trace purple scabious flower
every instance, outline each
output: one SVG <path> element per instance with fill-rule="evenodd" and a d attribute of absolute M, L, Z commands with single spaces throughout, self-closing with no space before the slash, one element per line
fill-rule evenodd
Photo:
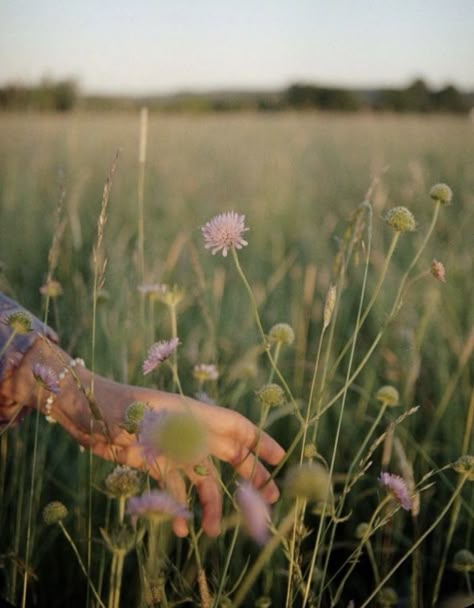
<path fill-rule="evenodd" d="M 206 249 L 211 249 L 213 255 L 221 251 L 223 256 L 226 257 L 229 249 L 233 248 L 240 249 L 248 244 L 241 234 L 249 229 L 245 225 L 245 215 L 240 215 L 231 210 L 230 212 L 219 214 L 206 223 L 201 229 L 204 239 Z"/>
<path fill-rule="evenodd" d="M 268 524 L 270 520 L 270 511 L 269 507 L 257 490 L 255 490 L 249 482 L 243 482 L 238 488 L 236 494 L 236 501 L 241 512 L 247 532 L 256 542 L 262 545 L 266 543 L 269 537 Z"/>
<path fill-rule="evenodd" d="M 382 472 L 379 479 L 383 486 L 389 491 L 404 510 L 409 511 L 412 509 L 412 499 L 406 482 L 401 476 L 392 474 L 386 472 Z"/>
<path fill-rule="evenodd" d="M 167 411 L 163 410 L 158 412 L 153 410 L 146 410 L 139 424 L 138 431 L 138 443 L 141 447 L 146 460 L 151 464 L 162 453 L 159 447 L 160 441 L 161 427 L 164 420 L 168 415 Z"/>
<path fill-rule="evenodd" d="M 37 384 L 47 391 L 54 393 L 59 393 L 58 377 L 56 373 L 53 369 L 48 366 L 41 363 L 34 363 L 32 366 L 32 372 Z"/>
<path fill-rule="evenodd" d="M 179 343 L 180 343 L 179 338 L 176 337 L 169 340 L 164 340 L 154 343 L 149 349 L 147 357 L 143 364 L 143 370 L 144 376 L 152 371 L 161 363 L 169 358 L 175 351 Z"/>
<path fill-rule="evenodd" d="M 158 490 L 154 490 L 141 495 L 143 496 L 129 498 L 127 502 L 127 512 L 135 522 L 137 518 L 144 517 L 152 519 L 156 521 L 164 521 L 176 517 L 182 517 L 188 519 L 192 516 L 191 512 L 183 505 L 177 502 L 171 495 L 164 491 Z"/>

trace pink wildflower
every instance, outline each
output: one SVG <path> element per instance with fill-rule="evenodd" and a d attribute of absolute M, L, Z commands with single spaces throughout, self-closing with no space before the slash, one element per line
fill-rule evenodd
<path fill-rule="evenodd" d="M 176 349 L 179 343 L 180 343 L 179 338 L 173 338 L 167 341 L 160 341 L 153 344 L 148 351 L 148 355 L 143 364 L 143 373 L 146 375 L 152 371 L 161 363 L 170 357 Z"/>
<path fill-rule="evenodd" d="M 400 476 L 392 474 L 386 472 L 382 472 L 379 479 L 382 484 L 393 496 L 404 510 L 409 511 L 412 509 L 412 499 L 407 485 L 404 479 Z"/>
<path fill-rule="evenodd" d="M 218 251 L 222 251 L 223 256 L 226 257 L 229 249 L 233 248 L 240 249 L 248 244 L 242 237 L 242 233 L 249 229 L 245 226 L 245 215 L 240 215 L 232 211 L 217 215 L 204 225 L 201 229 L 204 239 L 206 249 L 211 249 L 214 256 Z"/>
<path fill-rule="evenodd" d="M 146 517 L 152 519 L 164 520 L 176 517 L 182 517 L 188 519 L 192 516 L 191 512 L 184 506 L 176 501 L 171 495 L 164 491 L 155 490 L 144 494 L 142 496 L 129 498 L 127 502 L 127 513 L 135 520 L 140 517 Z"/>
<path fill-rule="evenodd" d="M 265 502 L 261 495 L 255 490 L 249 482 L 243 482 L 236 491 L 236 500 L 243 517 L 244 522 L 248 533 L 255 541 L 262 545 L 266 543 L 269 535 L 268 528 L 268 524 L 270 520 L 270 512 L 269 507 Z"/>
<path fill-rule="evenodd" d="M 443 263 L 435 259 L 433 259 L 431 266 L 431 274 L 439 281 L 444 283 L 446 282 L 445 269 Z"/>
<path fill-rule="evenodd" d="M 59 393 L 58 377 L 55 371 L 50 367 L 40 363 L 34 363 L 32 366 L 32 372 L 37 384 L 46 390 L 53 393 Z"/>

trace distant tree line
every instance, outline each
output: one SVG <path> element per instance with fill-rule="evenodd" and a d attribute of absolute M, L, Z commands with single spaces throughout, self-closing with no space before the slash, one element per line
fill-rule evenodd
<path fill-rule="evenodd" d="M 37 86 L 27 86 L 20 84 L 8 84 L 0 88 L 0 109 L 7 110 L 33 110 L 65 112 L 74 109 L 77 105 L 80 97 L 79 88 L 75 80 L 62 80 L 55 82 L 48 79 L 43 79 Z"/>
<path fill-rule="evenodd" d="M 12 84 L 0 87 L 0 110 L 39 110 L 64 112 L 78 108 L 86 110 L 135 110 L 145 104 L 154 111 L 189 112 L 268 111 L 302 110 L 341 111 L 347 112 L 364 111 L 376 111 L 429 113 L 433 112 L 456 113 L 467 113 L 474 104 L 474 93 L 463 93 L 452 85 L 436 90 L 431 90 L 423 80 L 417 79 L 408 86 L 400 89 L 385 89 L 357 90 L 308 84 L 294 84 L 282 91 L 230 91 L 202 93 L 185 93 L 170 95 L 140 97 L 122 96 L 81 95 L 78 84 L 73 80 L 52 81 L 44 80 L 37 86 L 26 86 Z"/>

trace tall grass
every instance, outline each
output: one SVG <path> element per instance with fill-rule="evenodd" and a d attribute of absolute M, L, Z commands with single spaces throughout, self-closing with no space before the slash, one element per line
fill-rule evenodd
<path fill-rule="evenodd" d="M 0 437 L 1 596 L 18 603 L 24 583 L 31 606 L 97 605 L 97 592 L 108 606 L 175 605 L 315 606 L 386 605 L 430 606 L 452 592 L 471 593 L 471 571 L 460 566 L 458 551 L 472 548 L 473 490 L 467 476 L 449 467 L 463 454 L 472 454 L 474 313 L 473 308 L 474 147 L 471 124 L 461 119 L 432 117 L 282 115 L 178 116 L 140 118 L 123 115 L 0 115 L 0 285 L 39 316 L 45 314 L 38 289 L 51 274 L 51 244 L 60 240 L 53 264 L 65 293 L 54 302 L 53 326 L 60 327 L 62 344 L 72 353 L 83 356 L 96 372 L 127 382 L 150 383 L 139 371 L 148 346 L 155 340 L 180 333 L 179 380 L 186 395 L 202 390 L 191 371 L 196 362 L 217 363 L 221 374 L 218 382 L 203 385 L 212 398 L 260 423 L 288 449 L 287 460 L 273 472 L 284 492 L 272 513 L 271 539 L 263 549 L 247 538 L 234 506 L 235 475 L 223 464 L 220 470 L 226 499 L 222 537 L 212 542 L 200 532 L 197 515 L 190 539 L 176 540 L 167 527 L 143 529 L 117 548 L 117 530 L 125 529 L 123 512 L 105 492 L 104 480 L 114 466 L 83 454 L 62 430 L 40 419 L 36 436 L 34 415 Z M 203 250 L 199 227 L 218 212 L 232 209 L 246 214 L 249 246 L 225 260 Z M 317 506 L 306 496 L 289 497 L 282 482 L 293 468 L 315 461 L 331 479 L 331 499 Z M 386 495 L 377 478 L 383 469 L 402 475 L 419 503 L 407 514 Z M 137 287 L 144 282 L 174 283 L 185 291 L 184 300 L 174 309 L 144 300 Z M 399 204 L 410 208 L 418 221 L 415 233 L 394 234 L 382 219 L 386 210 Z M 122 150 L 100 238 L 101 258 L 97 258 L 97 228 L 104 182 L 115 152 Z M 262 412 L 257 393 L 269 381 L 283 386 L 287 404 Z M 70 510 L 64 526 L 45 527 L 40 512 L 50 500 L 61 500 Z M 281 321 L 295 328 L 296 343 L 282 347 L 267 342 L 271 327 Z M 447 182 L 454 191 L 453 206 L 438 208 L 428 195 L 432 183 Z M 398 409 L 383 406 L 374 396 L 383 385 L 393 385 L 401 395 Z M 173 373 L 157 375 L 158 387 L 176 391 L 178 361 L 173 361 Z M 429 271 L 433 257 L 445 263 L 447 283 L 437 282 Z M 35 437 L 39 438 L 40 477 L 32 478 L 31 457 Z M 324 317 L 325 300 L 332 284 L 337 295 L 330 319 Z M 53 220 L 60 186 L 63 224 Z M 28 493 L 30 488 L 32 518 L 28 527 Z M 65 540 L 65 529 L 76 550 Z"/>

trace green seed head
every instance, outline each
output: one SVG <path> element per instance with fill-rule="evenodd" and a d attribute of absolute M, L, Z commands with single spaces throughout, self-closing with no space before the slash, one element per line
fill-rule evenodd
<path fill-rule="evenodd" d="M 317 449 L 314 443 L 309 443 L 305 445 L 303 454 L 305 459 L 309 459 L 314 458 L 317 454 Z"/>
<path fill-rule="evenodd" d="M 284 483 L 284 487 L 287 495 L 293 498 L 299 497 L 304 498 L 310 501 L 318 502 L 330 500 L 332 494 L 330 480 L 327 470 L 318 462 L 306 463 L 300 466 L 294 466 L 289 470 Z"/>
<path fill-rule="evenodd" d="M 295 336 L 293 328 L 289 324 L 285 323 L 276 323 L 270 330 L 269 334 L 269 338 L 270 342 L 278 343 L 283 344 L 290 345 L 294 342 Z"/>
<path fill-rule="evenodd" d="M 127 466 L 123 466 L 119 465 L 106 477 L 105 484 L 107 492 L 113 496 L 118 498 L 125 497 L 129 497 L 139 493 L 141 489 L 141 479 L 138 471 Z"/>
<path fill-rule="evenodd" d="M 399 600 L 397 592 L 391 587 L 383 587 L 377 596 L 377 604 L 383 608 L 389 608 L 397 605 Z"/>
<path fill-rule="evenodd" d="M 474 455 L 464 455 L 457 460 L 453 465 L 455 471 L 462 475 L 467 474 L 467 479 L 473 481 L 474 479 Z"/>
<path fill-rule="evenodd" d="M 453 559 L 453 568 L 458 571 L 467 573 L 474 572 L 474 556 L 470 550 L 466 549 L 462 549 L 456 553 Z"/>
<path fill-rule="evenodd" d="M 52 501 L 45 506 L 43 510 L 43 519 L 47 525 L 52 525 L 58 523 L 67 517 L 68 513 L 66 506 L 62 503 L 58 501 Z"/>
<path fill-rule="evenodd" d="M 361 539 L 367 536 L 370 530 L 370 526 L 368 523 L 364 522 L 358 525 L 355 532 L 355 536 L 357 539 Z"/>
<path fill-rule="evenodd" d="M 384 405 L 391 406 L 391 407 L 399 405 L 399 394 L 397 389 L 389 385 L 387 385 L 380 388 L 375 395 L 376 399 Z"/>
<path fill-rule="evenodd" d="M 257 393 L 258 398 L 262 405 L 268 407 L 275 407 L 283 405 L 285 402 L 285 395 L 284 391 L 280 385 L 274 383 L 270 383 L 263 386 Z"/>
<path fill-rule="evenodd" d="M 433 185 L 430 191 L 430 196 L 433 200 L 447 205 L 451 203 L 453 194 L 451 188 L 447 184 L 441 183 Z"/>
<path fill-rule="evenodd" d="M 255 602 L 254 607 L 257 608 L 270 608 L 271 604 L 272 604 L 271 599 L 267 596 L 260 596 Z"/>
<path fill-rule="evenodd" d="M 129 433 L 133 434 L 138 432 L 140 424 L 147 409 L 147 405 L 143 402 L 135 401 L 129 405 L 126 411 L 124 423 L 122 425 Z"/>
<path fill-rule="evenodd" d="M 17 334 L 21 335 L 25 335 L 32 331 L 32 318 L 27 313 L 22 311 L 12 313 L 7 316 L 4 322 L 7 325 Z"/>
<path fill-rule="evenodd" d="M 400 206 L 389 209 L 385 216 L 385 222 L 397 232 L 410 232 L 415 230 L 416 226 L 416 222 L 412 213 L 406 207 Z"/>
<path fill-rule="evenodd" d="M 197 463 L 205 457 L 208 451 L 207 442 L 207 434 L 206 429 L 202 423 L 190 412 L 181 412 L 167 415 L 159 425 L 157 429 L 156 440 L 158 450 L 177 464 L 188 464 Z"/>

